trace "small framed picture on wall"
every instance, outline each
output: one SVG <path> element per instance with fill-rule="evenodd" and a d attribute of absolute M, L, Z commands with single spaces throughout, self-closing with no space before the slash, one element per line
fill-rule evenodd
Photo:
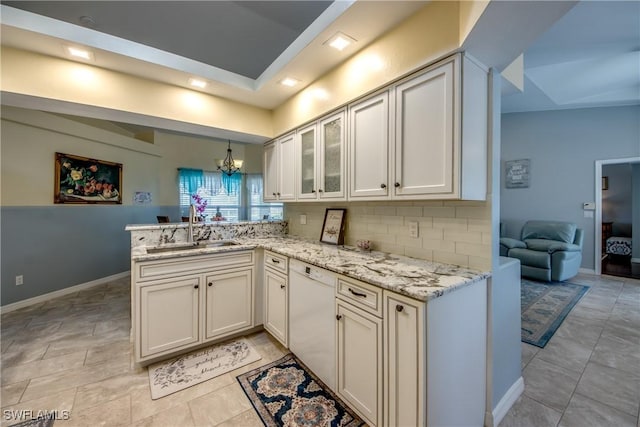
<path fill-rule="evenodd" d="M 528 188 L 530 183 L 530 159 L 518 159 L 520 160 L 505 161 L 505 184 L 506 188 Z"/>

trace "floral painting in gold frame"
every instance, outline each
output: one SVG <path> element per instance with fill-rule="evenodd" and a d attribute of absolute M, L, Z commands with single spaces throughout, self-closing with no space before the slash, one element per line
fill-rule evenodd
<path fill-rule="evenodd" d="M 122 204 L 122 164 L 61 153 L 55 153 L 55 174 L 54 203 L 97 204 Z"/>

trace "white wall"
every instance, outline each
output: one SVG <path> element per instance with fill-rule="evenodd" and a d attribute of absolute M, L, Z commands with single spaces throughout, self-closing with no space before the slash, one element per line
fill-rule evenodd
<path fill-rule="evenodd" d="M 583 217 L 582 202 L 595 202 L 595 160 L 640 156 L 640 106 L 631 106 L 522 113 L 503 114 L 502 119 L 502 171 L 504 176 L 504 161 L 519 159 L 531 159 L 530 187 L 523 189 L 505 189 L 503 176 L 501 182 L 501 219 L 506 225 L 507 236 L 517 237 L 524 222 L 531 219 L 572 221 L 585 231 L 582 268 L 594 269 L 594 252 L 595 248 L 594 229 L 594 219 Z"/>

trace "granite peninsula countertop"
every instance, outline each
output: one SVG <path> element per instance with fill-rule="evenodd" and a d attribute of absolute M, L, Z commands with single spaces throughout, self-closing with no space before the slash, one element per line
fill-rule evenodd
<path fill-rule="evenodd" d="M 168 251 L 156 253 L 147 253 L 146 247 L 132 248 L 132 259 L 137 262 L 235 251 L 259 248 L 263 248 L 288 257 L 312 264 L 316 266 L 396 292 L 421 301 L 428 301 L 460 288 L 490 277 L 490 273 L 453 265 L 427 261 L 377 251 L 363 252 L 349 246 L 335 246 L 289 236 L 271 236 L 267 237 L 239 237 L 232 239 L 237 245 L 201 248 L 184 251 Z M 170 248 L 170 244 L 162 247 Z"/>

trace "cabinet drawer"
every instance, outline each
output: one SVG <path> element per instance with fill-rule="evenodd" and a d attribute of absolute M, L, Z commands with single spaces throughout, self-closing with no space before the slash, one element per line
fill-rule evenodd
<path fill-rule="evenodd" d="M 285 256 L 273 253 L 273 252 L 265 250 L 264 257 L 264 263 L 265 267 L 268 267 L 274 270 L 282 272 L 286 274 L 288 271 L 288 258 Z"/>
<path fill-rule="evenodd" d="M 148 261 L 139 263 L 136 270 L 137 277 L 137 281 L 143 281 L 155 279 L 161 277 L 170 277 L 187 273 L 191 274 L 209 270 L 244 265 L 250 265 L 254 263 L 253 255 L 253 251 L 244 251 L 240 252 L 229 252 L 222 254 L 196 256 L 174 259 Z"/>
<path fill-rule="evenodd" d="M 366 283 L 353 279 L 340 276 L 338 280 L 337 292 L 337 296 L 343 300 L 348 301 L 356 306 L 361 308 L 370 313 L 380 317 L 382 316 L 382 289 Z"/>

